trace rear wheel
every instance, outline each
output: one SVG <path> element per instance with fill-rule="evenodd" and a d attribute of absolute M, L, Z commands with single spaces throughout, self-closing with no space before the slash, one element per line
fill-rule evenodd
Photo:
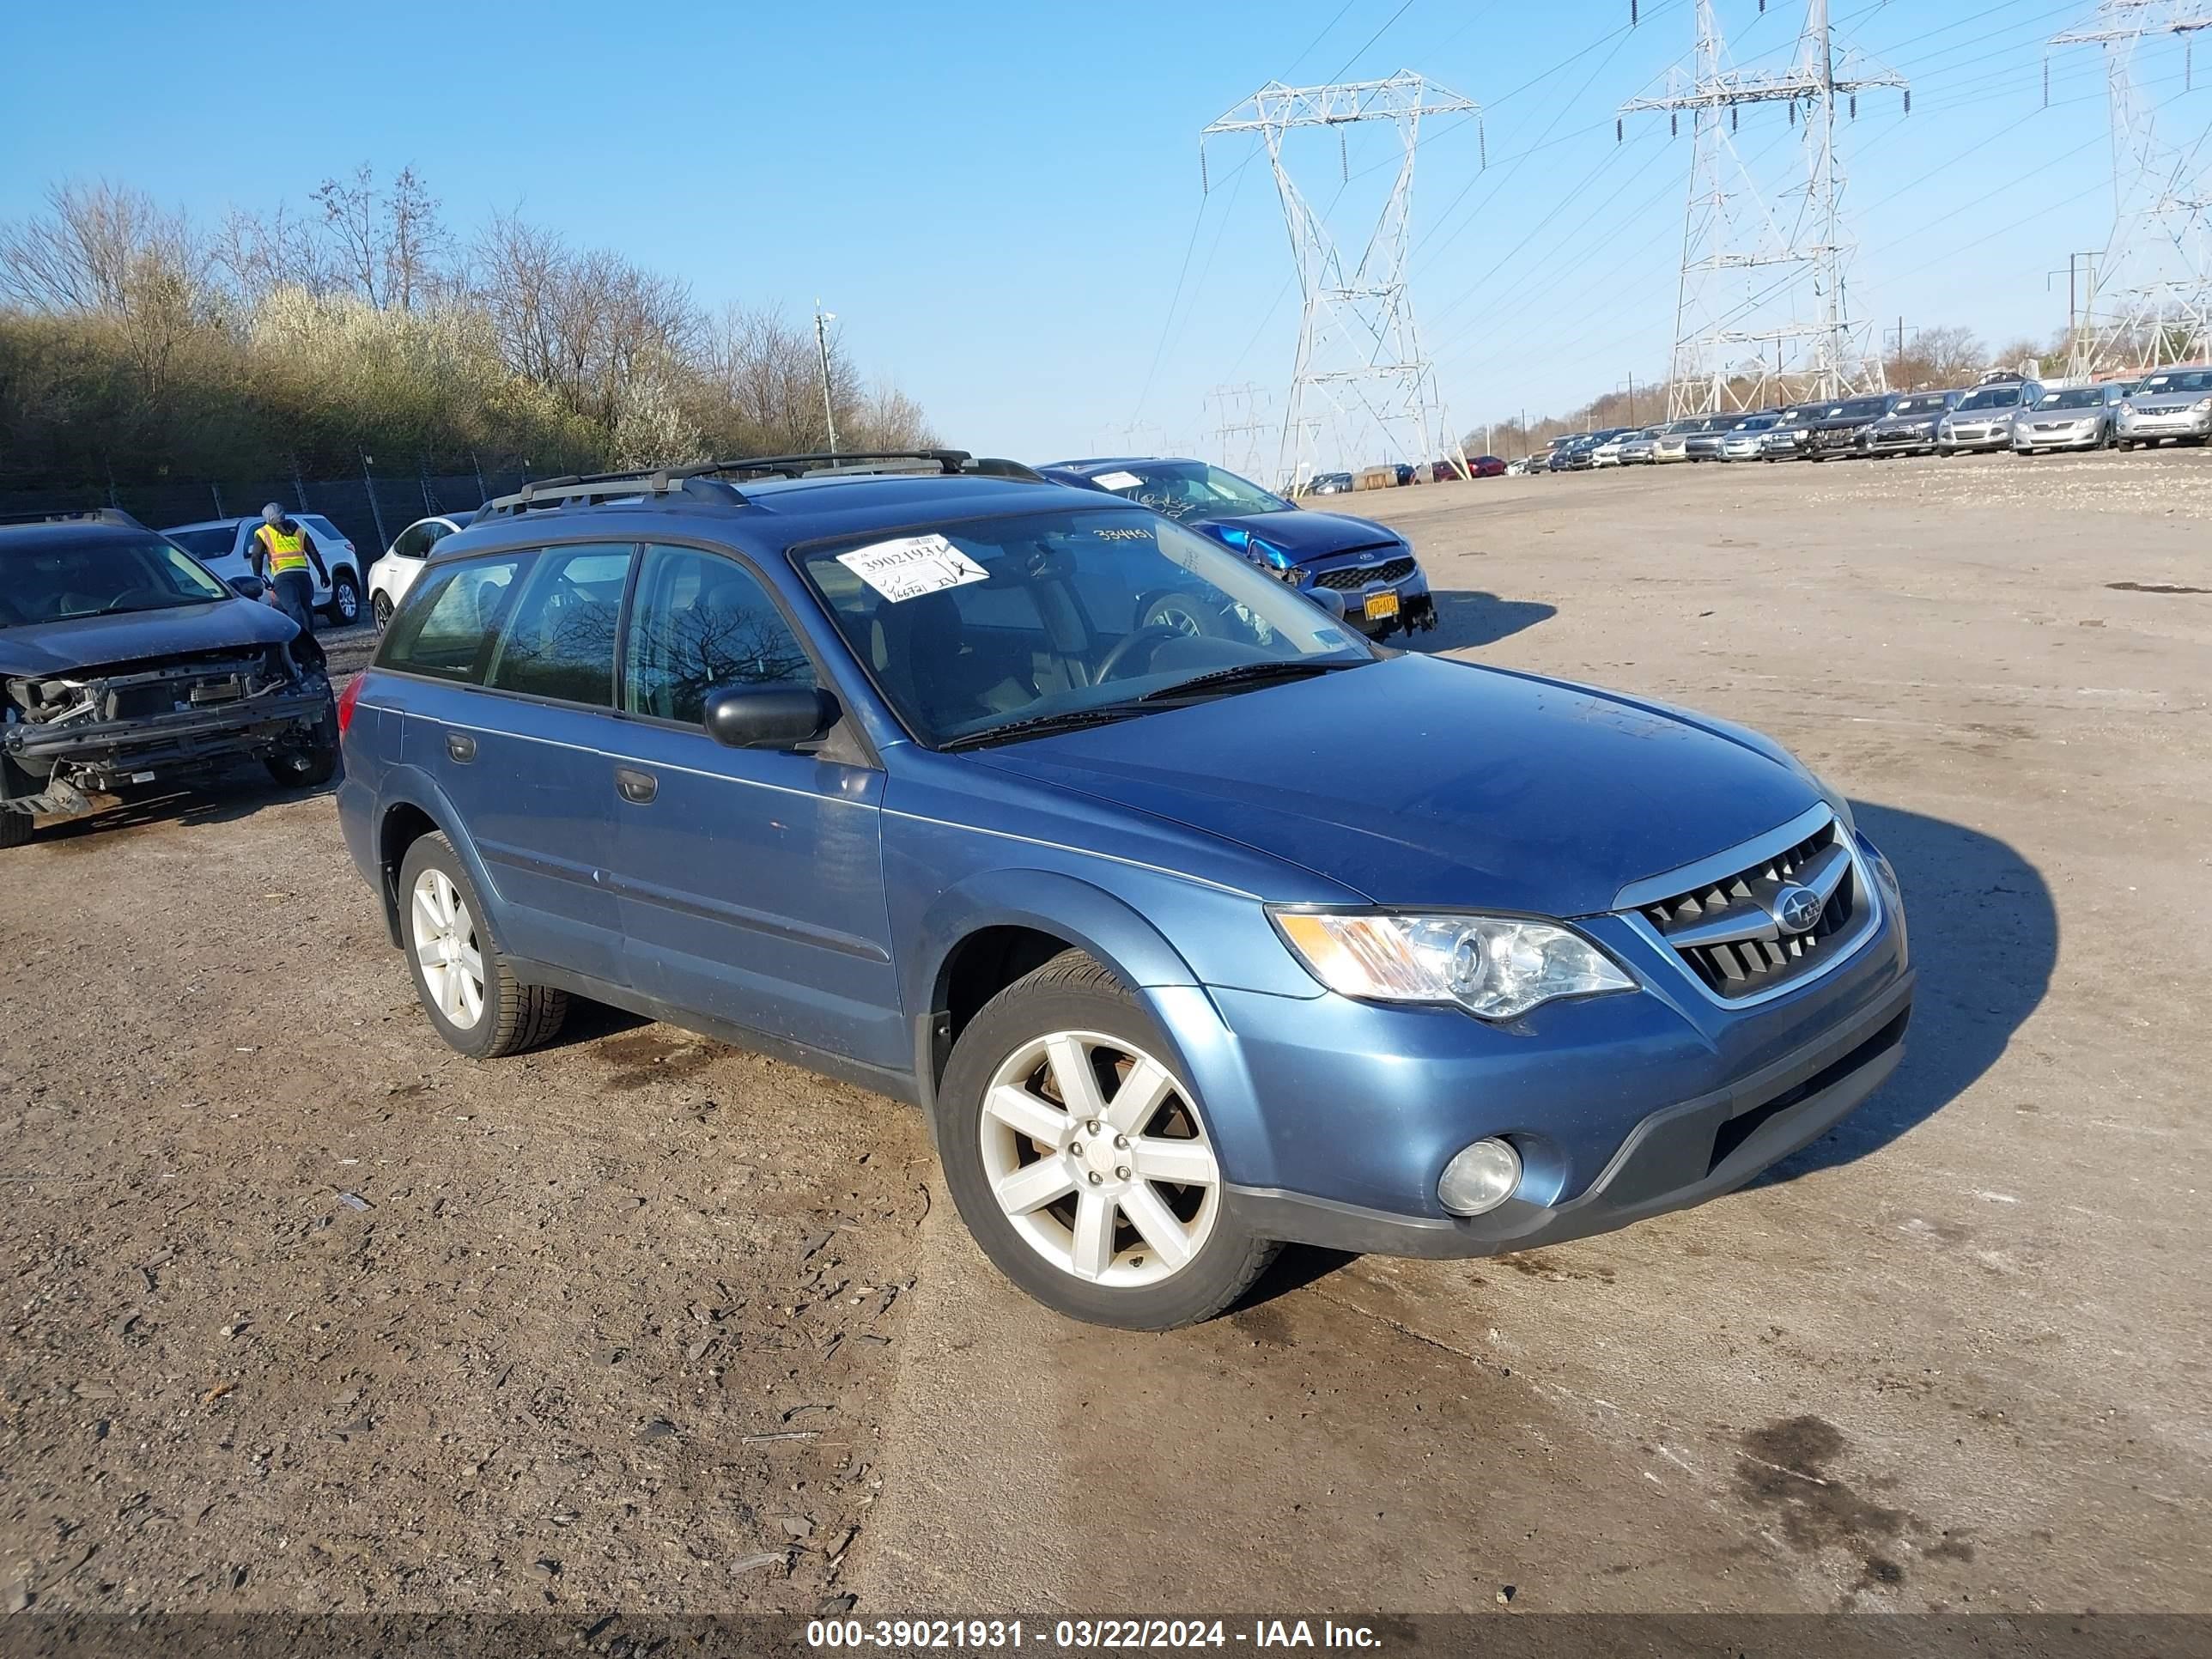
<path fill-rule="evenodd" d="M 331 594 L 327 611 L 333 622 L 341 626 L 350 626 L 360 621 L 362 608 L 361 592 L 358 580 L 351 571 L 341 569 L 333 576 Z"/>
<path fill-rule="evenodd" d="M 419 1000 L 447 1043 L 471 1058 L 487 1059 L 514 1054 L 550 1040 L 559 1030 L 568 1008 L 566 994 L 549 988 L 523 985 L 516 979 L 490 933 L 480 898 L 448 840 L 433 833 L 413 842 L 402 861 L 398 882 L 403 942 Z"/>
<path fill-rule="evenodd" d="M 0 849 L 27 844 L 33 838 L 33 821 L 30 814 L 0 809 Z"/>
<path fill-rule="evenodd" d="M 380 634 L 388 627 L 392 617 L 394 607 L 388 595 L 379 592 L 371 599 L 371 614 L 375 629 Z"/>
<path fill-rule="evenodd" d="M 1278 1248 L 1243 1230 L 1226 1210 L 1224 1180 L 1194 1092 L 1175 1073 L 1165 1040 L 1131 992 L 1091 957 L 1070 951 L 999 993 L 970 1022 L 954 1048 L 938 1099 L 939 1141 L 947 1186 L 969 1230 L 995 1267 L 1033 1298 L 1072 1318 L 1129 1329 L 1165 1330 L 1212 1318 L 1244 1293 Z"/>

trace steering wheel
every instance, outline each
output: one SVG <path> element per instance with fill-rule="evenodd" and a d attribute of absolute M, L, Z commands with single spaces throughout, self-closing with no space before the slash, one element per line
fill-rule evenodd
<path fill-rule="evenodd" d="M 1149 641 L 1156 647 L 1170 640 L 1185 637 L 1184 630 L 1170 624 L 1157 623 L 1141 628 L 1126 635 L 1108 651 L 1095 669 L 1094 684 L 1101 684 L 1115 677 L 1115 671 L 1139 644 Z"/>

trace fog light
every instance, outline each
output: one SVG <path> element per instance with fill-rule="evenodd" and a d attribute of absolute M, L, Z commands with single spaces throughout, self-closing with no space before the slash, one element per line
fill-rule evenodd
<path fill-rule="evenodd" d="M 1442 1206 L 1456 1214 L 1471 1217 L 1490 1212 L 1512 1196 L 1520 1182 L 1523 1170 L 1518 1154 L 1507 1141 L 1492 1137 L 1473 1144 L 1458 1152 L 1447 1165 L 1438 1182 L 1437 1194 Z"/>

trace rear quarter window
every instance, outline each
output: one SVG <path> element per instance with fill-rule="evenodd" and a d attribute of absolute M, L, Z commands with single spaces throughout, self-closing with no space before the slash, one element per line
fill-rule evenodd
<path fill-rule="evenodd" d="M 481 684 L 501 635 L 507 611 L 534 553 L 501 554 L 433 568 L 416 584 L 392 622 L 375 661 L 377 666 L 459 684 Z"/>

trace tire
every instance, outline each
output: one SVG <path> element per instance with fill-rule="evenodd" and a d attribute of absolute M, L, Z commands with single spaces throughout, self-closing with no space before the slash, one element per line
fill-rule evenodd
<path fill-rule="evenodd" d="M 29 842 L 33 834 L 33 819 L 29 814 L 0 809 L 0 849 L 21 846 Z"/>
<path fill-rule="evenodd" d="M 387 629 L 394 612 L 392 602 L 386 593 L 379 592 L 374 595 L 370 602 L 370 611 L 375 631 L 380 635 Z"/>
<path fill-rule="evenodd" d="M 338 769 L 340 755 L 335 707 L 329 707 L 309 742 L 300 749 L 270 756 L 264 763 L 273 781 L 287 787 L 315 788 L 329 782 Z"/>
<path fill-rule="evenodd" d="M 295 754 L 269 757 L 264 763 L 273 781 L 288 787 L 313 788 L 326 784 L 336 775 L 341 753 L 337 744 L 319 739 L 314 744 Z"/>
<path fill-rule="evenodd" d="M 936 1102 L 938 1143 L 947 1186 L 969 1231 L 1001 1273 L 1039 1303 L 1072 1319 L 1130 1330 L 1162 1331 L 1204 1322 L 1231 1305 L 1250 1287 L 1279 1247 L 1241 1228 L 1228 1208 L 1224 1179 L 1198 1103 L 1171 1069 L 1171 1048 L 1132 993 L 1091 957 L 1071 950 L 997 994 L 974 1018 L 956 1043 Z M 1149 1154 L 1156 1165 L 1198 1177 L 1182 1183 L 1134 1170 Z M 1093 1091 L 1089 1120 L 1063 1104 L 1078 1089 Z M 1060 1079 L 1069 1073 L 1085 1081 L 1064 1088 Z M 1117 1133 L 1110 1118 L 1118 1109 L 1126 1119 Z M 1012 1205 L 1000 1194 L 1019 1183 Z M 1169 1252 L 1189 1251 L 1172 1266 Z"/>
<path fill-rule="evenodd" d="M 361 619 L 362 609 L 361 590 L 358 579 L 350 570 L 341 569 L 333 574 L 331 598 L 325 611 L 330 620 L 337 627 L 353 626 Z"/>
<path fill-rule="evenodd" d="M 474 1060 L 514 1054 L 550 1040 L 558 1032 L 567 1012 L 567 994 L 550 988 L 525 985 L 517 981 L 489 929 L 483 902 L 448 839 L 434 832 L 413 842 L 401 862 L 398 887 L 404 950 L 417 995 L 434 1027 L 450 1047 Z M 472 997 L 468 994 L 470 951 L 480 969 Z M 435 989 L 427 974 L 425 955 L 441 974 Z M 441 962 L 440 945 L 457 942 L 458 953 Z M 450 931 L 433 939 L 429 929 L 439 923 Z"/>

